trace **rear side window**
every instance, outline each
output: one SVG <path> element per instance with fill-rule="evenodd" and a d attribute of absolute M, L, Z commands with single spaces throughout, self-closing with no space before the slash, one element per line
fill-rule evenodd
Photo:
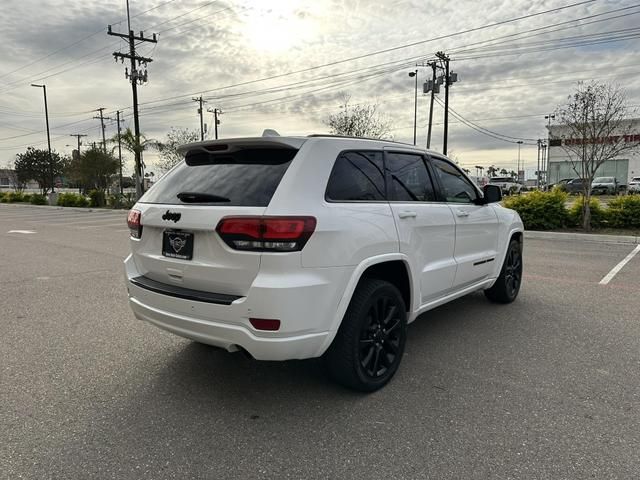
<path fill-rule="evenodd" d="M 434 187 L 425 163 L 422 156 L 413 154 L 395 153 L 388 153 L 386 159 L 386 165 L 389 173 L 391 184 L 389 195 L 389 199 L 393 201 L 435 201 Z"/>
<path fill-rule="evenodd" d="M 267 206 L 297 151 L 293 149 L 272 148 L 268 149 L 245 149 L 230 153 L 212 153 L 200 151 L 188 152 L 185 161 L 167 174 L 140 199 L 141 203 L 184 204 L 188 203 L 236 206 Z M 183 195 L 187 193 L 195 195 Z"/>
<path fill-rule="evenodd" d="M 385 187 L 382 154 L 380 151 L 350 151 L 341 153 L 336 160 L 327 185 L 326 199 L 332 201 L 385 201 Z"/>

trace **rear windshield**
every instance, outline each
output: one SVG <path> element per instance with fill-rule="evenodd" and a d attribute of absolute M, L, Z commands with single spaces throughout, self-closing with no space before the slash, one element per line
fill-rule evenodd
<path fill-rule="evenodd" d="M 141 199 L 140 203 L 185 204 L 209 204 L 235 206 L 267 206 L 293 158 L 298 153 L 296 149 L 271 148 L 246 149 L 231 153 L 211 153 L 200 151 L 187 152 L 186 160 L 156 183 Z M 186 202 L 182 201 L 177 195 L 186 193 L 202 195 L 201 199 L 196 195 Z"/>
<path fill-rule="evenodd" d="M 508 177 L 494 177 L 490 179 L 490 182 L 512 182 L 513 180 L 512 178 Z"/>

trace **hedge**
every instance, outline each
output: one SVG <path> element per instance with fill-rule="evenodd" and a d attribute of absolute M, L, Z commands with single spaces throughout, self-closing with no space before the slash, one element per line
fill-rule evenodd
<path fill-rule="evenodd" d="M 58 206 L 75 207 L 89 207 L 89 200 L 82 195 L 77 194 L 73 193 L 61 193 L 58 195 L 57 204 Z"/>
<path fill-rule="evenodd" d="M 634 195 L 626 195 L 615 198 L 609 201 L 606 215 L 609 226 L 617 228 L 640 228 L 640 196 Z"/>
<path fill-rule="evenodd" d="M 517 211 L 522 219 L 526 230 L 550 230 L 568 227 L 582 227 L 582 209 L 585 197 L 579 196 L 569 208 L 565 207 L 568 195 L 557 188 L 550 192 L 535 191 L 522 196 L 506 198 L 503 202 L 504 206 Z M 606 209 L 597 198 L 590 198 L 591 226 L 597 228 L 611 227 L 616 228 L 640 228 L 640 195 L 624 195 L 610 200 Z"/>
<path fill-rule="evenodd" d="M 526 229 L 535 230 L 548 230 L 562 228 L 570 225 L 571 221 L 565 203 L 568 197 L 566 193 L 559 190 L 554 190 L 550 192 L 535 191 L 525 195 L 509 197 L 503 203 L 505 207 L 515 210 L 519 213 Z"/>

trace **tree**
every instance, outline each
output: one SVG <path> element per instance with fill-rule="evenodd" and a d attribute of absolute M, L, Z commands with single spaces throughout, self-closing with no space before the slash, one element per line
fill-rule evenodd
<path fill-rule="evenodd" d="M 160 160 L 157 165 L 165 172 L 169 170 L 183 159 L 182 155 L 178 153 L 177 148 L 182 145 L 194 142 L 199 141 L 200 137 L 200 133 L 198 131 L 185 128 L 180 129 L 173 126 L 166 136 L 166 140 L 163 142 L 157 142 L 156 147 L 159 150 Z"/>
<path fill-rule="evenodd" d="M 487 168 L 487 175 L 490 177 L 495 177 L 498 170 L 494 165 L 491 165 L 491 166 Z"/>
<path fill-rule="evenodd" d="M 104 191 L 110 183 L 111 176 L 117 172 L 119 167 L 119 162 L 111 153 L 105 153 L 102 149 L 96 148 L 92 148 L 83 152 L 80 156 L 73 159 L 68 165 L 67 172 L 71 179 L 81 185 L 85 190 L 94 189 Z"/>
<path fill-rule="evenodd" d="M 500 170 L 500 174 L 504 176 L 508 175 L 509 172 L 504 168 L 503 168 Z"/>
<path fill-rule="evenodd" d="M 638 126 L 627 119 L 634 114 L 629 109 L 625 92 L 616 86 L 594 82 L 589 84 L 579 84 L 575 92 L 569 96 L 566 104 L 558 107 L 556 118 L 559 122 L 561 135 L 550 135 L 550 141 L 559 140 L 563 149 L 567 154 L 572 167 L 578 177 L 582 179 L 584 200 L 582 204 L 583 230 L 591 231 L 591 215 L 590 208 L 591 186 L 599 168 L 605 163 L 633 150 L 637 150 L 640 146 L 636 136 L 632 135 Z"/>
<path fill-rule="evenodd" d="M 147 139 L 144 135 L 140 134 L 140 142 L 137 141 L 134 132 L 129 128 L 128 128 L 119 134 L 114 135 L 109 141 L 116 144 L 120 141 L 121 146 L 135 156 L 137 152 L 140 154 L 141 163 L 140 167 L 143 173 L 145 166 L 142 156 L 143 152 L 150 147 L 154 147 L 158 144 L 155 140 Z M 116 147 L 112 148 L 112 153 L 114 152 Z"/>
<path fill-rule="evenodd" d="M 60 156 L 57 152 L 52 151 L 50 160 L 48 151 L 29 147 L 25 153 L 17 154 L 14 166 L 17 178 L 17 182 L 24 184 L 31 180 L 37 181 L 41 190 L 42 195 L 46 195 L 51 187 L 52 175 L 52 169 L 54 178 L 62 175 L 66 166 L 67 159 Z"/>
<path fill-rule="evenodd" d="M 378 138 L 391 138 L 391 123 L 378 112 L 378 105 L 349 105 L 350 95 L 343 95 L 343 104 L 340 112 L 330 115 L 324 123 L 330 127 L 331 134 L 357 137 Z"/>

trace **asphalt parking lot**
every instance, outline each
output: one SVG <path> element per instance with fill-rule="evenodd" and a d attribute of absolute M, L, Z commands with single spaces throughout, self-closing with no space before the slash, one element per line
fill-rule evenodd
<path fill-rule="evenodd" d="M 637 479 L 640 473 L 640 254 L 631 259 L 606 285 L 598 283 L 634 249 L 633 245 L 529 239 L 525 244 L 525 276 L 520 298 L 508 307 L 489 304 L 479 292 L 427 313 L 410 326 L 406 356 L 398 374 L 385 389 L 370 395 L 355 394 L 330 383 L 317 360 L 265 364 L 183 340 L 134 319 L 128 307 L 121 263 L 128 250 L 126 213 L 8 205 L 0 205 L 0 339 L 0 478 L 74 478 L 254 478 L 613 479 Z"/>

